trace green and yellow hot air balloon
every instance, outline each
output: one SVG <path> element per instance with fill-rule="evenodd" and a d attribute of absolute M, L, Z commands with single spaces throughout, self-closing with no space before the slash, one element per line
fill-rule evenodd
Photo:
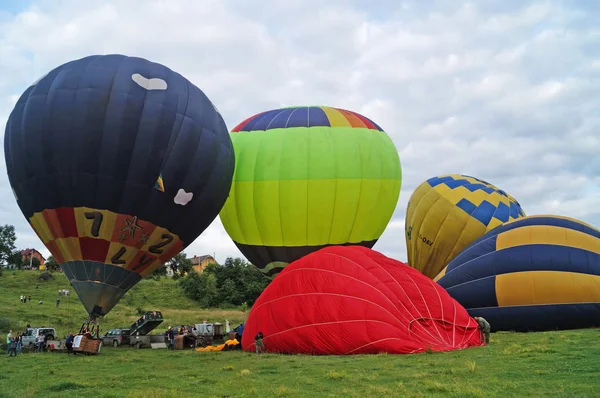
<path fill-rule="evenodd" d="M 272 278 L 289 263 L 323 247 L 334 245 L 361 245 L 371 248 L 380 237 L 391 218 L 397 204 L 401 185 L 401 166 L 397 150 L 386 132 L 368 118 L 351 111 L 326 106 L 305 106 L 277 109 L 260 113 L 247 119 L 234 128 L 231 134 L 236 160 L 234 179 L 228 199 L 220 214 L 225 229 L 242 253 L 268 277 Z"/>

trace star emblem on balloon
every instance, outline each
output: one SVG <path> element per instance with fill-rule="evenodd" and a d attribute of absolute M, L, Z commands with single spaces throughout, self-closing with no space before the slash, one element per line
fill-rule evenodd
<path fill-rule="evenodd" d="M 129 232 L 130 236 L 130 237 L 134 237 L 137 230 L 140 230 L 144 228 L 142 227 L 137 224 L 138 219 L 136 215 L 132 218 L 126 218 L 125 221 L 126 224 L 119 230 L 122 232 Z"/>

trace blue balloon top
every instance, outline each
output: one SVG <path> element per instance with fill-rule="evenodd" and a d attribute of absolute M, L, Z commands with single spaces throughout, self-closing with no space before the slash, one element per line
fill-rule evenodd
<path fill-rule="evenodd" d="M 163 65 L 140 58 L 117 55 L 94 55 L 66 63 L 54 69 L 27 89 L 19 99 L 7 123 L 5 138 L 5 155 L 9 179 L 20 207 L 27 218 L 45 209 L 87 207 L 110 210 L 116 213 L 134 215 L 176 233 L 188 245 L 216 218 L 228 195 L 234 167 L 234 152 L 225 122 L 208 97 L 187 79 Z"/>

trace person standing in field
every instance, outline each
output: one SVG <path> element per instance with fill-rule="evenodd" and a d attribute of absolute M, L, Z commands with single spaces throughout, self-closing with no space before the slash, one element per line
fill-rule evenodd
<path fill-rule="evenodd" d="M 16 351 L 16 338 L 12 336 L 12 333 L 11 336 L 8 342 L 8 356 L 10 357 L 14 356 L 16 357 L 17 356 Z"/>
<path fill-rule="evenodd" d="M 7 352 L 9 352 L 10 342 L 10 341 L 12 337 L 12 330 L 9 330 L 9 334 L 8 332 L 6 340 L 7 346 Z"/>
<path fill-rule="evenodd" d="M 484 335 L 484 337 L 486 345 L 489 344 L 489 340 L 491 328 L 489 323 L 482 317 L 474 317 L 478 324 L 480 329 Z"/>
<path fill-rule="evenodd" d="M 73 345 L 74 337 L 71 331 L 69 331 L 66 340 L 65 344 L 67 349 L 67 353 L 68 355 L 73 354 L 75 355 L 75 352 L 73 350 Z"/>
<path fill-rule="evenodd" d="M 21 354 L 23 353 L 22 348 L 22 336 L 21 332 L 17 332 L 17 335 L 15 340 L 16 342 L 16 354 Z"/>
<path fill-rule="evenodd" d="M 170 325 L 169 328 L 167 332 L 167 334 L 169 341 L 169 345 L 168 349 L 174 350 L 174 331 L 172 327 Z"/>
<path fill-rule="evenodd" d="M 265 347 L 262 340 L 264 337 L 262 331 L 259 331 L 257 335 L 255 337 L 255 345 L 256 353 L 259 354 L 259 347 L 261 348 L 261 352 L 264 353 L 265 351 Z"/>

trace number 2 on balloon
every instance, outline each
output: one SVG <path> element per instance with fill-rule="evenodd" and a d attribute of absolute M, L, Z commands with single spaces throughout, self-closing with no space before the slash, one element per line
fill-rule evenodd
<path fill-rule="evenodd" d="M 167 234 L 162 234 L 161 237 L 162 241 L 149 247 L 148 251 L 153 254 L 154 254 L 158 255 L 163 254 L 164 250 L 163 247 L 164 247 L 171 243 L 174 239 L 173 235 Z"/>

